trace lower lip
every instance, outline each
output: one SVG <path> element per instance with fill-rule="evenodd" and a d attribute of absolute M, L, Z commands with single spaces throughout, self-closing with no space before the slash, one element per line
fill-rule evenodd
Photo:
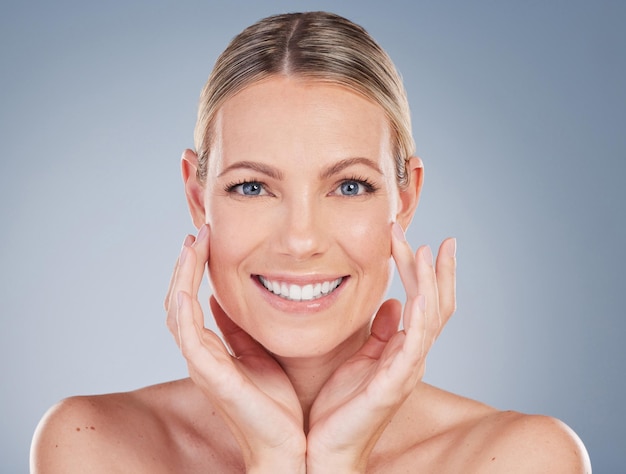
<path fill-rule="evenodd" d="M 262 297 L 273 307 L 278 310 L 287 313 L 307 313 L 323 311 L 333 305 L 348 282 L 349 277 L 344 276 L 339 286 L 332 292 L 319 298 L 305 301 L 294 301 L 283 298 L 271 292 L 260 283 L 258 277 L 252 276 L 252 280 L 254 281 L 261 292 Z"/>

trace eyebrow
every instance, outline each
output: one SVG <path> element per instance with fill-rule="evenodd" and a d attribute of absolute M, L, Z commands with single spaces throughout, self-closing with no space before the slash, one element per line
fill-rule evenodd
<path fill-rule="evenodd" d="M 320 172 L 320 179 L 327 179 L 339 173 L 345 169 L 358 164 L 368 166 L 382 176 L 383 173 L 377 163 L 370 159 L 363 157 L 354 157 L 341 160 L 329 166 Z M 256 171 L 274 179 L 281 180 L 283 177 L 283 173 L 273 166 L 253 161 L 238 161 L 225 168 L 217 177 L 220 177 L 236 169 L 246 169 Z"/>
<path fill-rule="evenodd" d="M 320 179 L 327 179 L 349 167 L 359 164 L 365 165 L 371 168 L 379 174 L 382 175 L 383 173 L 377 163 L 370 159 L 363 157 L 354 157 L 345 159 L 331 165 L 325 169 L 320 173 Z"/>
<path fill-rule="evenodd" d="M 274 179 L 278 179 L 279 180 L 283 178 L 283 173 L 275 167 L 265 164 L 257 162 L 251 161 L 239 161 L 227 167 L 220 173 L 218 177 L 221 177 L 227 173 L 236 169 L 246 169 L 256 171 L 260 173 L 264 174 Z"/>

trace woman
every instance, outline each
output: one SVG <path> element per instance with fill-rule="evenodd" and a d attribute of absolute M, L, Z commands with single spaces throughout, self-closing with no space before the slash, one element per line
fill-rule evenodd
<path fill-rule="evenodd" d="M 108 472 L 386 472 L 591 472 L 583 444 L 567 426 L 551 418 L 503 412 L 422 383 L 426 355 L 455 308 L 455 240 L 443 241 L 436 260 L 425 245 L 414 254 L 403 236 L 418 203 L 423 177 L 422 163 L 414 154 L 408 106 L 401 81 L 389 58 L 362 28 L 338 16 L 320 12 L 275 16 L 260 21 L 237 35 L 219 59 L 201 95 L 194 150 L 183 152 L 182 171 L 188 205 L 199 235 L 185 239 L 165 301 L 167 324 L 188 363 L 190 378 L 120 394 L 66 399 L 48 412 L 35 433 L 31 465 L 37 473 Z M 224 338 L 204 328 L 204 316 L 196 295 L 206 267 L 213 291 L 209 306 Z M 383 302 L 394 262 L 408 296 L 404 306 L 393 300 Z"/>

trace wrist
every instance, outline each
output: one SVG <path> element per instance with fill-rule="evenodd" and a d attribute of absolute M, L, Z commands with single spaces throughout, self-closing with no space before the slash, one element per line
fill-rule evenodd
<path fill-rule="evenodd" d="M 293 450 L 287 449 L 283 445 L 282 449 L 274 449 L 270 451 L 256 452 L 252 457 L 246 468 L 246 472 L 252 474 L 304 474 L 307 472 L 306 467 L 306 448 Z"/>
<path fill-rule="evenodd" d="M 306 465 L 304 457 L 300 460 L 289 460 L 281 459 L 279 457 L 270 461 L 255 463 L 255 465 L 250 467 L 245 471 L 249 474 L 305 474 L 307 471 Z"/>
<path fill-rule="evenodd" d="M 334 455 L 315 456 L 307 455 L 306 466 L 306 474 L 325 474 L 331 472 L 335 472 L 345 474 L 362 474 L 366 472 L 367 461 L 367 457 L 356 459 L 351 457 L 334 454 Z"/>

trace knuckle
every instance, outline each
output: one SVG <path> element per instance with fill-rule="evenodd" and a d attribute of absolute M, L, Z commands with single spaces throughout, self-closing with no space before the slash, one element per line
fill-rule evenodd
<path fill-rule="evenodd" d="M 189 344 L 185 341 L 181 340 L 181 352 L 184 357 L 190 364 L 192 360 L 194 360 L 197 353 L 197 348 L 196 348 L 192 345 Z"/>
<path fill-rule="evenodd" d="M 456 305 L 456 301 L 452 301 L 448 302 L 445 302 L 442 306 L 441 311 L 444 316 L 446 319 L 456 312 L 457 307 Z"/>
<path fill-rule="evenodd" d="M 427 322 L 428 326 L 428 329 L 435 334 L 438 332 L 441 326 L 441 317 L 439 313 L 428 318 Z"/>
<path fill-rule="evenodd" d="M 176 336 L 178 332 L 178 327 L 176 322 L 174 318 L 169 314 L 168 315 L 166 319 L 166 325 L 168 329 L 172 334 Z"/>

